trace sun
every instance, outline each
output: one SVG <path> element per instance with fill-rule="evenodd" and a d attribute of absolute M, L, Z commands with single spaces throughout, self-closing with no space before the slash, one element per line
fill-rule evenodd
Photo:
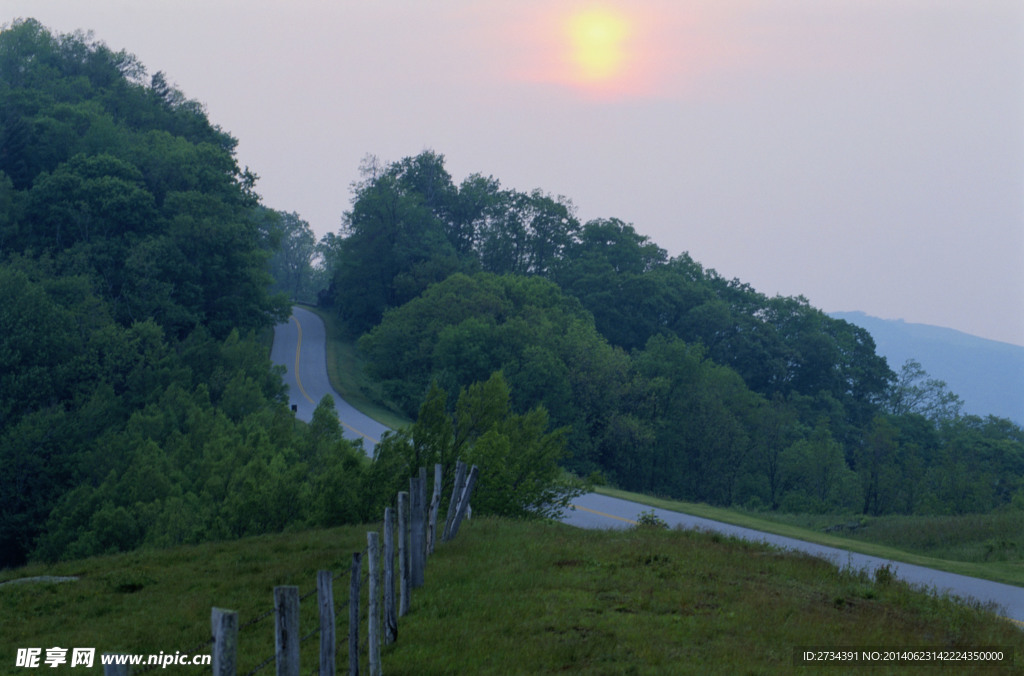
<path fill-rule="evenodd" d="M 577 79 L 585 83 L 600 83 L 612 80 L 621 75 L 627 63 L 627 41 L 630 34 L 630 24 L 624 15 L 605 9 L 589 9 L 572 14 L 569 18 L 567 24 L 571 62 Z"/>

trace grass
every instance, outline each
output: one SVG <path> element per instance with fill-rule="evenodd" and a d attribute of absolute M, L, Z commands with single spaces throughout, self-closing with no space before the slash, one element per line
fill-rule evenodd
<path fill-rule="evenodd" d="M 588 531 L 559 524 L 486 519 L 467 521 L 455 542 L 440 545 L 428 564 L 425 586 L 414 593 L 411 612 L 399 620 L 399 642 L 383 649 L 383 671 L 389 674 L 687 674 L 765 674 L 794 672 L 793 651 L 802 647 L 961 647 L 1000 646 L 1024 656 L 1024 634 L 986 609 L 932 596 L 882 576 L 840 569 L 818 559 L 705 533 L 644 528 L 621 531 Z M 0 665 L 13 665 L 16 647 L 96 647 L 98 652 L 172 653 L 176 650 L 204 653 L 211 606 L 237 609 L 243 626 L 270 608 L 274 585 L 295 584 L 302 595 L 313 590 L 318 568 L 344 573 L 336 582 L 338 664 L 347 665 L 347 574 L 352 552 L 365 548 L 365 525 L 155 551 L 151 550 L 2 572 L 2 579 L 34 575 L 78 575 L 79 581 L 56 584 L 0 585 Z M 239 633 L 239 673 L 247 673 L 273 653 L 273 615 Z M 927 673 L 1006 673 L 975 665 L 929 665 Z M 302 602 L 301 635 L 317 626 L 315 597 Z M 316 637 L 303 644 L 303 674 L 316 664 Z M 194 673 L 196 669 L 170 669 L 168 673 Z M 869 673 L 902 673 L 895 667 Z"/>
<path fill-rule="evenodd" d="M 888 544 L 897 544 L 911 551 L 963 561 L 998 564 L 1007 563 L 1020 567 L 1024 561 L 1024 510 L 1008 510 L 983 514 L 973 514 L 953 516 L 894 516 L 867 520 L 864 527 L 849 535 L 854 540 L 867 539 Z"/>
<path fill-rule="evenodd" d="M 849 533 L 837 535 L 822 532 L 826 526 L 859 520 L 860 516 L 826 515 L 791 515 L 768 512 L 749 512 L 648 496 L 606 487 L 596 487 L 597 492 L 651 506 L 680 512 L 856 552 L 1024 587 L 1024 515 L 1014 511 L 981 515 L 921 517 L 905 516 L 890 516 L 865 519 L 865 526 Z M 984 553 L 990 548 L 999 554 L 985 557 Z"/>
<path fill-rule="evenodd" d="M 208 653 L 210 611 L 213 606 L 237 610 L 242 624 L 270 609 L 274 585 L 299 584 L 301 594 L 314 589 L 317 569 L 348 571 L 351 553 L 365 548 L 365 528 L 350 527 L 248 538 L 231 542 L 212 543 L 161 550 L 146 550 L 48 565 L 34 564 L 21 569 L 0 571 L 0 580 L 41 575 L 78 576 L 77 581 L 54 584 L 30 583 L 0 586 L 0 674 L 13 665 L 17 647 L 95 647 L 98 652 L 154 653 Z M 273 616 L 239 634 L 239 674 L 245 674 L 273 651 Z M 303 605 L 303 626 L 315 626 L 315 597 Z M 334 594 L 342 600 L 347 596 L 347 579 Z M 304 660 L 312 665 L 312 655 Z"/>

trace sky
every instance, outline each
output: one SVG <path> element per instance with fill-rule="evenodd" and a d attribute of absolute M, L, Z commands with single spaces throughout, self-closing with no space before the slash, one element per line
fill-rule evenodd
<path fill-rule="evenodd" d="M 211 120 L 239 139 L 238 160 L 261 177 L 256 187 L 268 207 L 301 215 L 318 235 L 338 231 L 362 159 L 369 153 L 388 163 L 430 149 L 442 154 L 456 184 L 473 172 L 494 176 L 507 188 L 569 197 L 580 219 L 621 218 L 674 256 L 685 252 L 726 278 L 739 278 L 766 295 L 803 296 L 823 311 L 862 311 L 874 316 L 949 327 L 986 338 L 1024 345 L 1024 4 L 1017 0 L 632 0 L 628 2 L 444 0 L 430 3 L 384 0 L 0 0 L 0 24 L 31 16 L 55 32 L 94 31 L 95 39 L 137 55 L 150 75 L 161 70 L 187 97 L 203 103 Z"/>

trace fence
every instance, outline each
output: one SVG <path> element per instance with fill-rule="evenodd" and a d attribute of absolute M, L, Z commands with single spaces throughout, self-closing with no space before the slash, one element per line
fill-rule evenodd
<path fill-rule="evenodd" d="M 349 675 L 359 675 L 361 652 L 359 632 L 360 602 L 364 557 L 368 584 L 367 652 L 370 676 L 380 676 L 382 672 L 380 656 L 381 645 L 393 644 L 398 638 L 398 619 L 410 611 L 412 590 L 423 586 L 427 557 L 434 552 L 437 536 L 437 520 L 441 499 L 442 465 L 435 465 L 433 491 L 430 502 L 426 502 L 427 468 L 419 468 L 418 476 L 410 478 L 410 489 L 397 494 L 397 553 L 395 539 L 395 511 L 391 506 L 385 509 L 383 524 L 383 544 L 378 531 L 367 532 L 367 549 L 352 554 L 348 608 Z M 345 574 L 322 570 L 317 573 L 316 590 L 300 597 L 297 586 L 278 586 L 274 588 L 274 606 L 240 627 L 237 612 L 214 607 L 211 612 L 211 637 L 186 654 L 193 654 L 207 648 L 212 648 L 212 673 L 216 676 L 237 676 L 238 634 L 273 615 L 275 619 L 275 651 L 244 676 L 254 676 L 275 661 L 277 676 L 300 676 L 300 644 L 320 635 L 319 665 L 313 673 L 328 676 L 336 675 L 336 611 L 340 606 L 334 602 L 333 582 Z M 465 462 L 456 464 L 455 483 L 441 535 L 442 542 L 454 539 L 466 515 L 478 472 L 474 465 L 467 475 Z M 319 626 L 303 636 L 299 629 L 299 603 L 316 593 L 319 611 Z M 104 665 L 104 676 L 126 676 L 143 673 L 161 666 L 153 665 L 132 671 L 130 665 Z M 397 555 L 399 597 L 396 604 L 394 564 Z M 205 667 L 195 673 L 208 673 Z"/>

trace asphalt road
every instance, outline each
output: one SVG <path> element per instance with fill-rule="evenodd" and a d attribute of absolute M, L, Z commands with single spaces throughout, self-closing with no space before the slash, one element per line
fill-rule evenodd
<path fill-rule="evenodd" d="M 562 519 L 567 524 L 585 528 L 626 528 L 632 526 L 640 513 L 651 511 L 672 527 L 697 528 L 804 552 L 830 560 L 839 566 L 871 571 L 888 564 L 897 578 L 942 593 L 994 603 L 1001 607 L 1001 614 L 1024 628 L 1024 588 L 864 555 L 667 510 L 658 509 L 617 498 L 591 493 L 578 497 L 574 508 Z M 351 407 L 331 388 L 326 369 L 325 328 L 319 316 L 296 306 L 289 321 L 277 326 L 271 356 L 273 363 L 286 366 L 290 400 L 299 419 L 309 421 L 317 404 L 325 393 L 332 395 L 346 438 L 363 440 L 364 447 L 370 455 L 375 444 L 388 428 Z"/>
<path fill-rule="evenodd" d="M 289 388 L 290 403 L 296 408 L 296 416 L 301 420 L 310 421 L 317 406 L 325 394 L 332 395 L 345 438 L 362 441 L 367 454 L 372 456 L 374 446 L 388 428 L 352 407 L 332 388 L 327 374 L 325 328 L 321 319 L 314 313 L 299 307 L 293 307 L 293 313 L 288 322 L 276 326 L 271 354 L 272 363 L 286 366 L 285 381 Z"/>

